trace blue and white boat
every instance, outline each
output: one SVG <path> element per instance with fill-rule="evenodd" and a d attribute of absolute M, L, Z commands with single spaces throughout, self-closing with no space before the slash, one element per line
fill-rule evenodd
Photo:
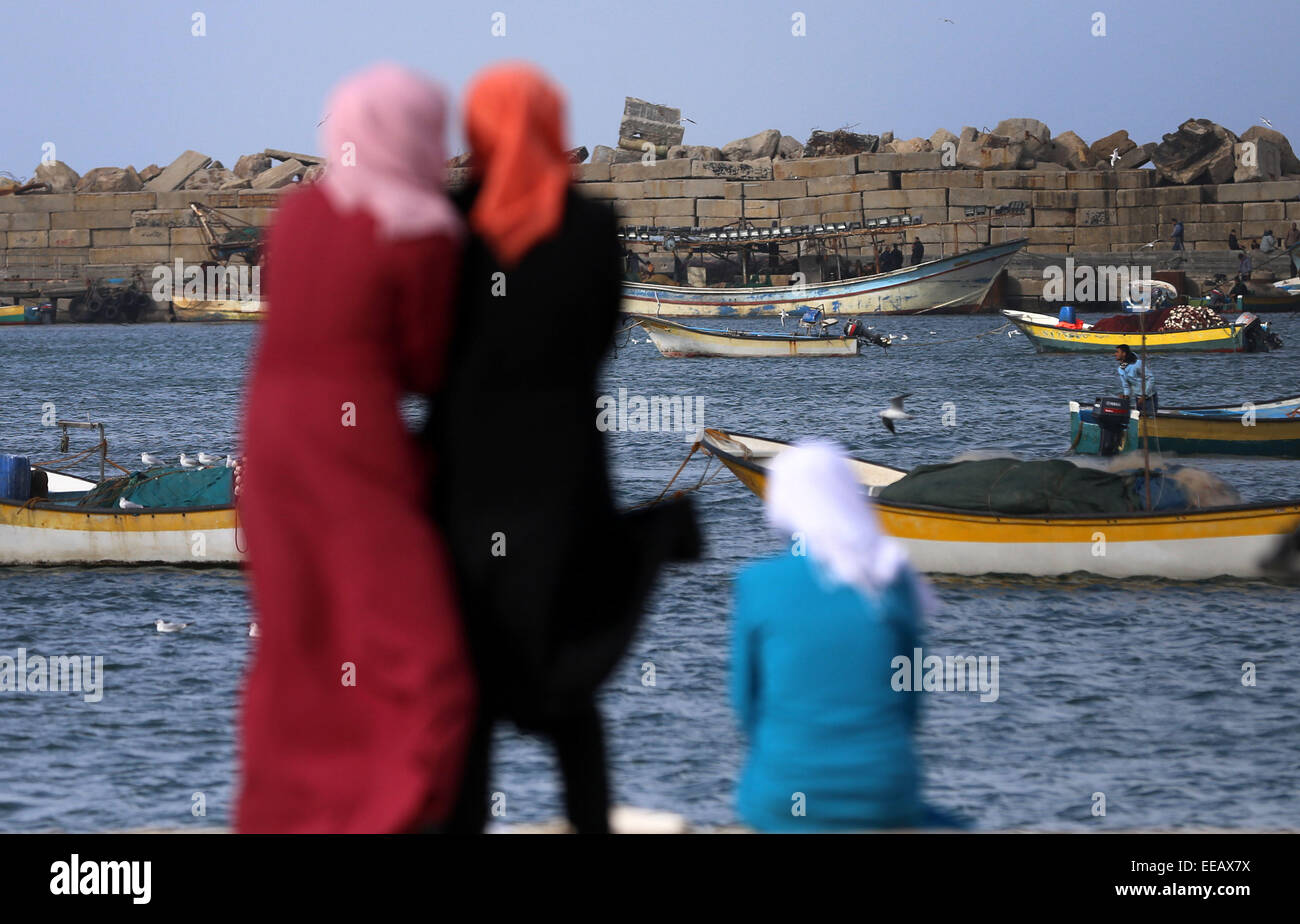
<path fill-rule="evenodd" d="M 829 315 L 948 313 L 966 313 L 978 310 L 992 285 L 1009 260 L 1026 245 L 1027 239 L 1021 238 L 883 273 L 837 281 L 802 285 L 736 288 L 715 288 L 627 283 L 623 285 L 622 311 L 652 317 L 773 317 L 819 307 Z"/>

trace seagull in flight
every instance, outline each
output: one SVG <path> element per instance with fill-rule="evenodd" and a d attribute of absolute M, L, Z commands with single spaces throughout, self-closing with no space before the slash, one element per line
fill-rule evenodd
<path fill-rule="evenodd" d="M 1266 118 L 1261 116 L 1260 121 L 1266 126 L 1272 128 L 1272 122 Z"/>
<path fill-rule="evenodd" d="M 164 465 L 165 463 L 161 457 L 155 456 L 146 452 L 141 454 L 142 463 L 147 467 L 155 467 Z"/>
<path fill-rule="evenodd" d="M 949 18 L 944 18 L 940 21 L 946 23 L 955 24 L 953 20 Z"/>
<path fill-rule="evenodd" d="M 1120 158 L 1120 156 L 1117 148 L 1114 148 L 1110 156 L 1110 163 L 1112 168 Z"/>
<path fill-rule="evenodd" d="M 897 396 L 891 399 L 889 406 L 879 412 L 879 417 L 886 428 L 892 433 L 896 433 L 895 424 L 896 420 L 910 419 L 911 415 L 905 412 L 903 406 L 904 399 L 910 396 L 910 393 Z"/>
<path fill-rule="evenodd" d="M 189 627 L 191 623 L 169 622 L 159 617 L 155 622 L 155 627 L 158 632 L 163 633 L 171 633 L 178 632 L 185 628 Z"/>

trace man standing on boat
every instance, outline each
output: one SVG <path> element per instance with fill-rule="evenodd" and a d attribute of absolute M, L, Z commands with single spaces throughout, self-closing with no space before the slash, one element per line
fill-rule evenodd
<path fill-rule="evenodd" d="M 1124 396 L 1130 398 L 1143 416 L 1153 416 L 1158 409 L 1158 398 L 1155 387 L 1155 377 L 1127 344 L 1121 344 L 1115 348 L 1115 359 L 1119 364 L 1118 371 L 1122 386 Z"/>
<path fill-rule="evenodd" d="M 924 246 L 918 237 L 914 239 L 911 252 L 911 265 L 918 265 L 924 261 Z"/>

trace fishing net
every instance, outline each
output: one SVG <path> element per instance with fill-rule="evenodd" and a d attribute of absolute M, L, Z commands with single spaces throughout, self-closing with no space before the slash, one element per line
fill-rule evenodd
<path fill-rule="evenodd" d="M 86 494 L 76 506 L 86 508 L 117 508 L 123 499 L 146 508 L 222 506 L 231 506 L 232 469 L 226 468 L 185 469 L 181 468 L 157 468 L 104 481 Z"/>

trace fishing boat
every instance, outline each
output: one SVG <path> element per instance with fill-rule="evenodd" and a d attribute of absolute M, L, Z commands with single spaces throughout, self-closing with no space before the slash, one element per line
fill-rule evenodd
<path fill-rule="evenodd" d="M 862 344 L 873 342 L 886 347 L 887 341 L 856 324 L 847 325 L 845 336 L 808 334 L 800 335 L 692 327 L 671 320 L 635 315 L 636 322 L 645 330 L 661 354 L 667 357 L 740 357 L 750 358 L 804 356 L 851 356 L 860 354 Z"/>
<path fill-rule="evenodd" d="M 883 273 L 829 282 L 799 285 L 738 288 L 719 288 L 623 283 L 622 312 L 661 317 L 773 317 L 810 308 L 820 308 L 831 314 L 910 314 L 934 312 L 960 313 L 977 311 L 1003 267 L 1028 241 L 1021 238 Z"/>
<path fill-rule="evenodd" d="M 1300 395 L 1262 402 L 1225 406 L 1162 408 L 1152 417 L 1140 417 L 1138 410 L 1130 410 L 1112 424 L 1105 419 L 1109 416 L 1095 404 L 1069 401 L 1072 451 L 1083 454 L 1113 454 L 1140 450 L 1144 446 L 1152 452 L 1185 455 L 1238 455 L 1280 458 L 1300 458 Z M 1114 440 L 1105 440 L 1107 426 L 1117 429 Z"/>
<path fill-rule="evenodd" d="M 1004 309 L 1001 313 L 1019 328 L 1038 352 L 1111 352 L 1122 343 L 1135 348 L 1144 336 L 1138 331 L 1115 331 L 1097 330 L 1093 324 L 1079 322 L 1076 327 L 1063 325 L 1056 316 Z M 1263 352 L 1273 348 L 1268 331 L 1255 316 L 1248 313 L 1223 326 L 1194 330 L 1145 332 L 1145 349 L 1149 352 Z"/>
<path fill-rule="evenodd" d="M 176 321 L 259 321 L 265 316 L 265 304 L 261 300 L 246 299 L 201 300 L 179 297 L 172 300 Z"/>
<path fill-rule="evenodd" d="M 1258 503 L 1173 512 L 1143 512 L 1103 515 L 1021 515 L 982 513 L 877 500 L 876 509 L 884 530 L 901 541 L 915 567 L 922 572 L 967 575 L 1000 574 L 1055 576 L 1081 572 L 1112 578 L 1148 576 L 1199 581 L 1222 576 L 1257 578 L 1271 573 L 1264 566 L 1300 524 L 1300 501 Z M 785 442 L 707 428 L 700 445 L 757 495 L 763 495 L 768 462 L 790 445 Z M 873 495 L 907 475 L 907 471 L 862 460 L 850 461 L 861 484 Z"/>
<path fill-rule="evenodd" d="M 123 564 L 234 565 L 242 559 L 236 511 L 230 502 L 232 470 L 158 468 L 110 480 L 92 480 L 29 463 L 22 457 L 0 455 L 0 565 L 84 565 Z M 59 421 L 60 426 L 91 428 L 99 425 Z M 33 493 L 32 482 L 45 481 L 44 489 Z M 215 505 L 201 502 L 216 496 L 226 502 Z M 90 450 L 104 452 L 106 446 L 101 433 L 100 444 Z"/>
<path fill-rule="evenodd" d="M 31 305 L 16 304 L 14 305 L 0 305 L 0 325 L 16 325 L 50 323 L 53 319 L 54 310 L 49 304 Z"/>

